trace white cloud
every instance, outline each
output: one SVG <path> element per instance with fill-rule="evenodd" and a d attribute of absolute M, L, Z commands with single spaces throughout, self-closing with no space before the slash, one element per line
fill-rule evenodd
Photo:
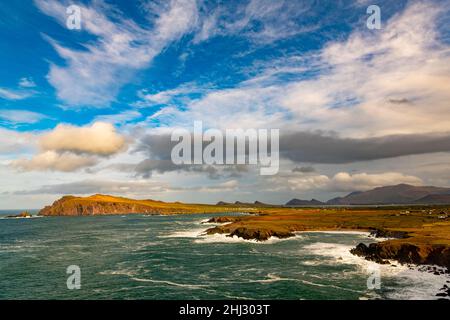
<path fill-rule="evenodd" d="M 32 88 L 37 86 L 31 77 L 27 78 L 28 77 L 22 77 L 19 82 L 19 86 L 25 88 Z"/>
<path fill-rule="evenodd" d="M 155 13 L 159 16 L 155 23 L 155 35 L 156 39 L 163 43 L 177 40 L 182 37 L 186 33 L 192 31 L 197 24 L 198 16 L 198 10 L 196 0 L 170 0 L 168 6 L 166 6 L 165 10 L 161 10 L 157 9 Z"/>
<path fill-rule="evenodd" d="M 378 136 L 392 134 L 446 131 L 450 125 L 450 110 L 447 103 L 450 98 L 450 64 L 449 45 L 440 42 L 436 24 L 437 18 L 443 9 L 426 2 L 419 2 L 409 5 L 402 13 L 395 16 L 385 24 L 382 30 L 371 32 L 367 30 L 354 32 L 347 40 L 330 43 L 320 53 L 320 66 L 324 71 L 316 78 L 288 85 L 282 104 L 297 118 L 301 117 L 303 127 L 310 129 L 319 128 L 344 132 L 348 135 L 359 136 Z M 398 101 L 405 103 L 392 103 Z"/>
<path fill-rule="evenodd" d="M 50 132 L 40 135 L 38 139 L 38 144 L 41 150 L 30 159 L 24 158 L 18 159 L 11 162 L 11 166 L 22 171 L 32 171 L 49 170 L 67 172 L 75 171 L 84 168 L 93 166 L 99 163 L 100 159 L 115 155 L 126 150 L 127 144 L 126 139 L 121 134 L 117 133 L 113 125 L 109 123 L 96 122 L 89 126 L 79 127 L 62 124 L 58 126 Z"/>
<path fill-rule="evenodd" d="M 32 88 L 36 86 L 31 78 L 21 78 L 18 84 L 18 88 L 13 89 L 0 87 L 0 98 L 2 98 L 8 100 L 22 100 L 32 96 L 36 94 L 36 91 L 32 90 Z"/>
<path fill-rule="evenodd" d="M 0 110 L 0 124 L 2 121 L 4 122 L 15 125 L 16 124 L 31 124 L 36 123 L 46 118 L 48 118 L 44 115 L 39 113 L 29 111 L 21 110 Z"/>
<path fill-rule="evenodd" d="M 6 89 L 4 88 L 0 88 L 0 97 L 5 99 L 12 100 L 19 100 L 27 97 L 26 96 L 26 95 L 19 93 L 21 92 L 16 92 L 13 90 Z"/>
<path fill-rule="evenodd" d="M 194 120 L 199 120 L 204 121 L 205 127 L 224 128 L 279 128 L 286 114 L 280 109 L 276 107 L 276 100 L 278 96 L 278 89 L 274 87 L 259 88 L 257 87 L 242 87 L 244 88 L 226 89 L 213 91 L 208 93 L 202 98 L 189 102 L 186 110 L 177 110 L 173 106 L 169 106 L 160 110 L 150 117 L 152 120 L 156 120 L 162 125 L 184 127 L 192 127 Z"/>
<path fill-rule="evenodd" d="M 213 89 L 206 86 L 199 86 L 194 83 L 185 83 L 175 88 L 166 90 L 165 90 L 154 93 L 150 93 L 145 89 L 138 91 L 138 96 L 140 100 L 134 103 L 133 106 L 141 108 L 160 104 L 175 104 L 179 101 L 186 103 L 194 99 L 189 98 L 189 95 L 194 94 L 205 94 Z"/>
<path fill-rule="evenodd" d="M 98 160 L 96 158 L 92 157 L 70 153 L 60 153 L 53 151 L 46 151 L 36 155 L 30 159 L 20 159 L 12 161 L 11 165 L 16 168 L 22 171 L 43 171 L 50 170 L 55 171 L 70 172 L 97 164 Z"/>
<path fill-rule="evenodd" d="M 235 7 L 231 5 L 225 9 L 221 6 L 216 7 L 202 17 L 201 22 L 194 39 L 194 43 L 198 43 L 216 36 L 225 36 L 230 35 L 244 37 L 253 42 L 264 44 L 297 35 L 301 33 L 310 32 L 316 29 L 316 25 L 309 23 L 311 21 L 307 17 L 308 12 L 313 12 L 314 3 L 303 1 L 280 0 L 276 1 L 268 0 L 251 0 L 249 1 L 240 3 Z"/>
<path fill-rule="evenodd" d="M 0 127 L 0 155 L 5 155 L 14 154 L 26 151 L 34 148 L 36 143 L 36 139 L 34 135 L 30 133 L 24 132 L 20 132 L 12 130 L 5 129 Z"/>
<path fill-rule="evenodd" d="M 324 191 L 335 192 L 341 192 L 364 191 L 372 189 L 376 187 L 392 185 L 403 183 L 415 185 L 422 185 L 422 180 L 417 177 L 396 172 L 374 173 L 360 173 L 352 174 L 345 172 L 340 172 L 331 177 L 331 178 L 325 175 L 295 175 L 287 179 L 288 185 L 291 190 L 299 191 L 319 189 Z"/>
<path fill-rule="evenodd" d="M 133 110 L 129 110 L 117 114 L 103 115 L 97 116 L 94 121 L 95 122 L 106 122 L 108 123 L 122 125 L 135 120 L 143 116 L 140 112 Z"/>
<path fill-rule="evenodd" d="M 40 140 L 40 144 L 43 150 L 51 150 L 61 152 L 85 153 L 94 155 L 107 156 L 123 151 L 126 146 L 126 141 L 124 137 L 117 133 L 113 125 L 109 123 L 96 122 L 90 126 L 84 127 L 77 127 L 69 125 L 61 124 L 49 133 L 42 136 Z"/>
<path fill-rule="evenodd" d="M 33 92 L 25 90 L 18 90 L 12 89 L 0 88 L 0 98 L 1 98 L 9 100 L 20 100 L 25 99 L 33 95 Z"/>

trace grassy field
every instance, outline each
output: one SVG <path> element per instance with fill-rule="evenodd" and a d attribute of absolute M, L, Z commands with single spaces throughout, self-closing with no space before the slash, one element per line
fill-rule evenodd
<path fill-rule="evenodd" d="M 257 208 L 258 215 L 252 215 L 241 217 L 230 217 L 231 223 L 217 227 L 211 232 L 232 233 L 238 229 L 268 231 L 275 231 L 279 234 L 287 234 L 297 231 L 351 230 L 368 231 L 375 229 L 407 232 L 408 238 L 395 240 L 412 243 L 441 244 L 450 245 L 450 218 L 447 213 L 450 212 L 450 207 L 433 207 L 405 207 L 361 208 Z"/>

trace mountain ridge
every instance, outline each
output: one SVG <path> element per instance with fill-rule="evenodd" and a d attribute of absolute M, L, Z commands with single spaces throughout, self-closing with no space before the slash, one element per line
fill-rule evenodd
<path fill-rule="evenodd" d="M 398 184 L 396 185 L 377 187 L 373 189 L 365 191 L 354 191 L 343 197 L 337 197 L 329 200 L 321 204 L 332 205 L 384 205 L 407 204 L 450 204 L 450 188 L 430 186 L 415 186 L 407 184 Z M 311 201 L 303 200 L 293 199 L 286 203 L 286 206 L 290 205 L 297 200 L 300 205 L 312 205 Z"/>

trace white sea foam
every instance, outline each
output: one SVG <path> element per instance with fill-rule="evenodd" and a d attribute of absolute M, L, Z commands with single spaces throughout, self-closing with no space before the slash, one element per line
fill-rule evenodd
<path fill-rule="evenodd" d="M 197 238 L 204 234 L 205 230 L 204 228 L 200 229 L 195 229 L 179 231 L 173 232 L 169 234 L 160 236 L 157 237 L 162 238 Z"/>
<path fill-rule="evenodd" d="M 120 269 L 118 270 L 108 270 L 100 272 L 98 273 L 101 275 L 122 275 L 130 277 L 137 275 L 137 271 L 136 270 L 124 269 Z"/>
<path fill-rule="evenodd" d="M 34 216 L 28 217 L 5 217 L 7 216 L 0 217 L 0 220 L 15 220 L 28 219 L 45 218 L 44 216 L 32 215 Z"/>
<path fill-rule="evenodd" d="M 275 237 L 271 237 L 265 241 L 258 241 L 254 239 L 248 240 L 242 238 L 237 236 L 233 236 L 231 237 L 226 234 L 220 234 L 215 234 L 209 235 L 203 234 L 199 235 L 194 242 L 197 243 L 242 243 L 265 244 L 271 244 L 283 241 L 286 241 L 296 239 L 298 239 L 302 236 L 296 236 L 288 238 L 282 239 Z"/>
<path fill-rule="evenodd" d="M 415 266 L 410 269 L 407 265 L 402 265 L 394 261 L 389 264 L 382 265 L 351 254 L 350 250 L 353 246 L 331 243 L 313 243 L 302 248 L 316 255 L 328 258 L 322 261 L 318 260 L 314 260 L 311 264 L 327 264 L 331 263 L 338 264 L 351 264 L 357 266 L 358 273 L 369 275 L 374 268 L 379 268 L 381 277 L 381 285 L 383 289 L 383 278 L 393 280 L 398 284 L 391 290 L 386 290 L 386 298 L 393 299 L 434 299 L 439 298 L 435 296 L 450 277 L 444 274 L 440 275 L 435 275 L 428 272 L 419 271 L 419 267 Z M 352 273 L 347 273 L 348 277 Z M 385 287 L 384 289 L 391 289 Z"/>
<path fill-rule="evenodd" d="M 133 277 L 130 279 L 140 282 L 147 282 L 163 284 L 180 287 L 191 289 L 201 289 L 209 286 L 207 285 L 202 285 L 186 284 L 169 281 L 163 280 L 147 279 L 141 278 Z"/>
<path fill-rule="evenodd" d="M 342 234 L 359 235 L 367 237 L 371 234 L 369 232 L 359 231 L 347 230 L 344 230 L 340 231 L 300 231 L 296 233 L 315 233 L 334 234 Z"/>
<path fill-rule="evenodd" d="M 271 273 L 267 274 L 267 279 L 255 280 L 251 280 L 248 282 L 266 283 L 271 283 L 281 281 L 297 281 L 297 279 L 285 278 L 281 277 Z"/>
<path fill-rule="evenodd" d="M 217 226 L 225 224 L 226 223 L 210 222 L 208 221 L 211 219 L 203 219 L 196 222 L 196 224 L 198 224 L 206 226 Z"/>

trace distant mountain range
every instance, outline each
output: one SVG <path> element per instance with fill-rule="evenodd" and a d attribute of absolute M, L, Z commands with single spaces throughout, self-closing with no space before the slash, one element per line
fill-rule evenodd
<path fill-rule="evenodd" d="M 450 188 L 437 187 L 431 186 L 414 186 L 406 184 L 399 184 L 399 185 L 379 187 L 368 191 L 360 192 L 353 192 L 343 197 L 337 197 L 326 202 L 322 202 L 314 199 L 310 200 L 293 199 L 286 203 L 286 206 L 298 206 L 321 205 L 378 205 L 401 204 L 450 204 Z"/>
<path fill-rule="evenodd" d="M 254 203 L 248 202 L 235 201 L 234 203 L 228 202 L 220 201 L 215 205 L 220 206 L 233 206 L 252 207 L 277 207 L 277 205 L 273 205 L 265 203 L 258 201 L 252 202 Z"/>

